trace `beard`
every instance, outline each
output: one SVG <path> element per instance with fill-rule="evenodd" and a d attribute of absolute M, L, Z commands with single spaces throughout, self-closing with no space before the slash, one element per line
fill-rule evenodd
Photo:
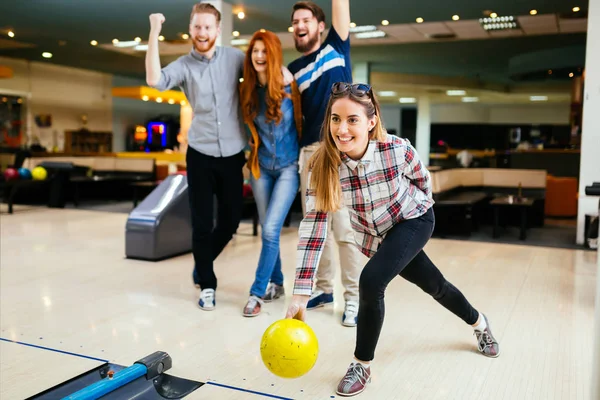
<path fill-rule="evenodd" d="M 205 53 L 212 49 L 215 44 L 216 40 L 216 37 L 214 38 L 202 43 L 195 39 L 194 38 L 193 45 L 197 52 L 201 53 Z"/>
<path fill-rule="evenodd" d="M 319 40 L 319 36 L 317 32 L 316 31 L 313 35 L 308 34 L 307 33 L 308 39 L 305 43 L 299 43 L 299 38 L 296 36 L 294 36 L 295 47 L 298 52 L 304 53 L 310 51 L 315 45 Z"/>

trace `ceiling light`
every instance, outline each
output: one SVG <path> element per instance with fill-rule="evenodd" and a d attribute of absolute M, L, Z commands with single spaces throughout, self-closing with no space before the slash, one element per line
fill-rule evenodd
<path fill-rule="evenodd" d="M 488 30 L 498 30 L 517 29 L 520 27 L 513 16 L 501 16 L 503 17 L 489 18 L 480 18 L 479 21 L 483 29 Z"/>
<path fill-rule="evenodd" d="M 244 19 L 245 17 L 245 13 L 242 11 L 237 14 L 237 15 L 239 19 Z"/>
<path fill-rule="evenodd" d="M 187 104 L 185 100 L 182 100 L 180 103 L 181 106 L 185 106 Z"/>
<path fill-rule="evenodd" d="M 377 30 L 377 27 L 373 25 L 359 26 L 355 26 L 349 29 L 351 33 L 364 32 L 368 32 Z"/>
<path fill-rule="evenodd" d="M 580 11 L 580 7 L 576 6 L 577 7 L 573 7 L 572 11 L 574 12 L 578 12 Z"/>
<path fill-rule="evenodd" d="M 356 27 L 356 23 L 352 22 L 350 24 L 350 28 L 355 28 Z"/>
<path fill-rule="evenodd" d="M 396 92 L 392 91 L 379 91 L 377 94 L 380 96 L 384 97 L 395 96 L 396 96 Z"/>
<path fill-rule="evenodd" d="M 161 34 L 158 38 L 159 41 L 164 41 L 165 39 L 166 38 L 162 35 Z"/>
<path fill-rule="evenodd" d="M 418 17 L 417 19 L 416 17 L 416 22 L 419 23 L 423 23 L 424 21 L 424 19 L 420 17 Z"/>
<path fill-rule="evenodd" d="M 267 31 L 264 29 L 260 29 L 261 34 L 262 33 L 265 33 Z"/>
<path fill-rule="evenodd" d="M 239 31 L 233 31 L 232 36 L 234 37 L 238 37 L 240 35 Z"/>
<path fill-rule="evenodd" d="M 136 37 L 134 40 L 134 41 L 139 43 L 140 41 L 141 43 L 141 38 L 140 37 Z"/>
<path fill-rule="evenodd" d="M 146 95 L 142 96 L 142 98 L 143 101 L 148 101 L 149 99 L 150 98 Z"/>
<path fill-rule="evenodd" d="M 478 97 L 464 97 L 460 100 L 463 102 L 478 102 Z"/>
<path fill-rule="evenodd" d="M 173 99 L 169 99 L 168 102 L 170 104 L 174 104 L 175 102 L 175 100 Z"/>
<path fill-rule="evenodd" d="M 95 40 L 93 40 L 89 43 L 93 46 L 95 46 L 99 43 Z"/>
<path fill-rule="evenodd" d="M 361 39 L 378 38 L 385 37 L 386 33 L 382 31 L 372 31 L 368 32 L 364 32 L 356 33 L 355 36 L 356 39 Z"/>
<path fill-rule="evenodd" d="M 538 11 L 534 9 L 530 10 L 530 15 L 537 15 Z"/>
<path fill-rule="evenodd" d="M 530 101 L 547 101 L 548 97 L 546 96 L 530 96 Z"/>
<path fill-rule="evenodd" d="M 416 98 L 412 97 L 401 97 L 399 100 L 399 102 L 404 104 L 411 103 L 416 103 Z"/>
<path fill-rule="evenodd" d="M 158 103 L 162 103 L 162 101 L 163 101 L 161 97 L 157 97 L 155 101 Z"/>
<path fill-rule="evenodd" d="M 495 18 L 499 15 L 497 13 L 493 12 L 490 14 L 491 19 L 492 18 Z"/>
<path fill-rule="evenodd" d="M 293 33 L 294 32 L 294 28 L 290 26 L 289 28 L 288 26 L 288 32 Z"/>
<path fill-rule="evenodd" d="M 119 43 L 119 40 L 115 38 L 115 39 L 112 40 L 112 43 L 115 44 Z"/>
<path fill-rule="evenodd" d="M 457 21 L 461 18 L 457 15 L 453 15 L 452 18 L 452 20 Z"/>
<path fill-rule="evenodd" d="M 572 73 L 573 72 L 569 73 L 569 77 L 571 77 L 571 78 L 575 75 Z"/>
<path fill-rule="evenodd" d="M 47 58 L 52 58 L 53 54 L 52 56 L 52 53 L 48 52 L 43 52 L 42 55 L 42 57 Z"/>
<path fill-rule="evenodd" d="M 7 33 L 9 37 L 13 38 L 15 35 L 16 34 L 12 31 L 8 31 L 8 33 Z"/>
<path fill-rule="evenodd" d="M 387 20 L 382 20 L 381 24 L 385 26 L 389 25 L 389 21 Z"/>
<path fill-rule="evenodd" d="M 189 34 L 185 33 L 187 34 L 182 34 L 182 39 L 186 40 L 189 39 Z"/>
<path fill-rule="evenodd" d="M 446 92 L 448 96 L 463 96 L 467 93 L 463 90 L 447 90 L 447 92 Z"/>

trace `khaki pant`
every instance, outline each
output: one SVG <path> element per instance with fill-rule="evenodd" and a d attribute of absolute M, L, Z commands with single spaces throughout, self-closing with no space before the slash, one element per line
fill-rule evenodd
<path fill-rule="evenodd" d="M 333 293 L 333 282 L 335 275 L 334 259 L 335 255 L 334 240 L 338 245 L 342 283 L 345 289 L 344 296 L 345 301 L 359 301 L 359 279 L 362 269 L 368 260 L 358 249 L 354 239 L 354 233 L 351 226 L 350 218 L 347 208 L 343 208 L 337 212 L 328 214 L 328 230 L 316 276 L 316 289 L 328 293 Z M 308 174 L 307 163 L 314 152 L 318 147 L 318 143 L 302 148 L 300 156 L 301 182 L 301 197 L 303 216 L 305 215 L 305 196 L 308 180 Z"/>

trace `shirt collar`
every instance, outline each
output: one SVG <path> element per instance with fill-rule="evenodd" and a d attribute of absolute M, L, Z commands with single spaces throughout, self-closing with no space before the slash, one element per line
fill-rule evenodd
<path fill-rule="evenodd" d="M 200 61 L 205 62 L 209 62 L 216 59 L 219 53 L 220 47 L 221 46 L 215 46 L 215 50 L 213 55 L 210 59 L 204 56 L 197 52 L 197 51 L 193 46 L 190 52 L 191 56 Z"/>
<path fill-rule="evenodd" d="M 360 160 L 354 160 L 349 157 L 344 153 L 341 153 L 341 158 L 342 162 L 346 164 L 351 170 L 355 170 L 359 164 L 368 167 L 373 161 L 374 154 L 376 145 L 376 140 L 370 140 L 366 152 Z"/>

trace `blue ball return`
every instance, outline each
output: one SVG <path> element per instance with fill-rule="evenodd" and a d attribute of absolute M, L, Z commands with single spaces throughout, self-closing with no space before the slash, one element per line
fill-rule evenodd
<path fill-rule="evenodd" d="M 133 365 L 126 367 L 110 363 L 106 363 L 98 367 L 57 386 L 30 398 L 42 400 L 50 399 L 75 400 L 89 400 L 100 399 L 107 400 L 126 399 L 147 400 L 180 399 L 188 395 L 203 385 L 203 383 L 177 377 L 163 373 L 172 367 L 171 357 L 167 353 L 159 351 L 137 361 Z"/>

